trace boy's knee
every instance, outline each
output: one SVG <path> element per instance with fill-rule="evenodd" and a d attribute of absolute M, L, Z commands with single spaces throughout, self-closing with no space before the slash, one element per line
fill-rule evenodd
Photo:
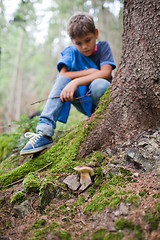
<path fill-rule="evenodd" d="M 92 98 L 98 99 L 99 98 L 103 95 L 109 86 L 110 84 L 110 82 L 104 79 L 97 79 L 93 81 L 91 85 L 91 88 L 90 89 Z"/>

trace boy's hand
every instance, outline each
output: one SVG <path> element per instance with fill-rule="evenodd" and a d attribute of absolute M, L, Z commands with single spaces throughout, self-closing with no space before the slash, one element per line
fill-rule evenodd
<path fill-rule="evenodd" d="M 62 102 L 67 101 L 73 101 L 73 97 L 74 93 L 76 90 L 78 86 L 76 82 L 76 81 L 73 80 L 67 84 L 66 87 L 64 87 L 60 95 L 60 98 Z"/>

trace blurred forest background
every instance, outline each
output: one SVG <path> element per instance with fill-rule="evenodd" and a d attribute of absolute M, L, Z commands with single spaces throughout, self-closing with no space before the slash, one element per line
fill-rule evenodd
<path fill-rule="evenodd" d="M 84 11 L 90 13 L 94 18 L 96 25 L 99 30 L 99 40 L 107 40 L 111 47 L 117 67 L 120 60 L 122 44 L 122 33 L 123 5 L 122 1 L 118 0 L 58 0 L 0 0 L 0 23 L 1 27 L 0 38 L 0 121 L 0 133 L 11 131 L 8 127 L 12 120 L 19 121 L 24 114 L 30 116 L 36 112 L 42 110 L 45 103 L 36 104 L 31 106 L 32 103 L 38 100 L 47 98 L 57 74 L 57 70 L 56 65 L 61 56 L 62 49 L 68 46 L 71 42 L 67 34 L 66 29 L 67 23 L 70 16 L 79 11 Z M 74 113 L 74 115 L 79 116 Z"/>

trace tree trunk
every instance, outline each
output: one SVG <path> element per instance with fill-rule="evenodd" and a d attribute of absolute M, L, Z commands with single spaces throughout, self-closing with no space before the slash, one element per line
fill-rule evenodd
<path fill-rule="evenodd" d="M 141 135 L 143 131 L 150 129 L 154 130 L 160 127 L 160 96 L 159 61 L 158 51 L 159 39 L 159 23 L 158 14 L 160 7 L 159 1 L 151 0 L 124 0 L 124 24 L 123 43 L 121 60 L 117 71 L 112 83 L 111 92 L 112 96 L 112 100 L 104 113 L 100 113 L 104 118 L 99 122 L 97 127 L 91 132 L 86 141 L 81 148 L 80 154 L 83 156 L 95 150 L 100 149 L 107 150 L 107 148 L 114 150 L 120 147 L 128 146 L 133 142 Z"/>
<path fill-rule="evenodd" d="M 18 44 L 17 49 L 16 57 L 15 66 L 13 77 L 11 83 L 10 92 L 10 96 L 8 106 L 8 122 L 13 119 L 15 120 L 19 120 L 19 116 L 17 119 L 17 114 L 14 114 L 17 112 L 17 106 L 15 105 L 16 99 L 18 102 L 17 98 L 17 94 L 16 89 L 16 86 L 18 90 L 19 89 L 21 88 L 18 86 L 20 79 L 18 82 L 18 77 L 20 77 L 19 73 L 20 69 L 19 65 L 20 65 L 22 47 L 23 43 L 24 35 L 24 31 L 21 27 L 20 31 L 20 35 Z M 18 97 L 19 99 L 19 94 Z M 18 92 L 20 92 L 19 90 Z M 19 115 L 19 112 L 18 114 Z"/>

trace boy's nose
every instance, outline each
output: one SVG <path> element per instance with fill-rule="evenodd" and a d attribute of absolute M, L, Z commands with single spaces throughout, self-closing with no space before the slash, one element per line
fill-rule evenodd
<path fill-rule="evenodd" d="M 87 49 L 87 45 L 85 44 L 83 44 L 82 47 L 83 49 Z"/>

